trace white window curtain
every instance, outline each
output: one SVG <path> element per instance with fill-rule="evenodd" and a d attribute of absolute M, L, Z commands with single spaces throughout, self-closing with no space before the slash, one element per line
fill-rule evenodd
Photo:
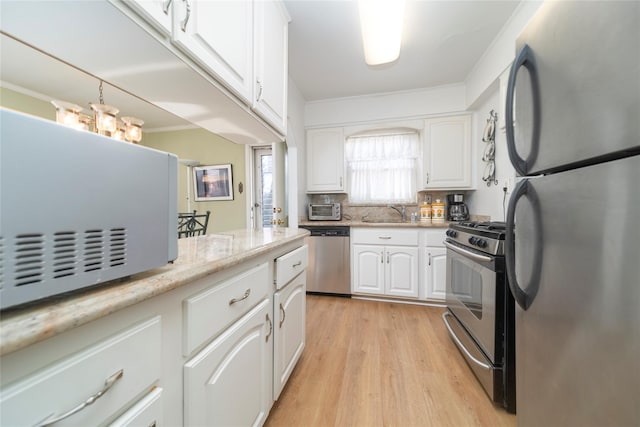
<path fill-rule="evenodd" d="M 405 131 L 387 132 L 380 134 L 372 134 L 347 137 L 345 151 L 348 173 L 348 187 L 350 203 L 415 203 L 416 199 L 417 163 L 419 152 L 419 136 L 417 131 Z"/>

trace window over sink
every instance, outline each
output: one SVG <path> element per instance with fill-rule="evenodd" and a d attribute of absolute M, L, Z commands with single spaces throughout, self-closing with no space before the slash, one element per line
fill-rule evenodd
<path fill-rule="evenodd" d="M 349 197 L 351 204 L 361 204 L 373 203 L 377 204 L 392 203 L 416 203 L 416 198 L 418 159 L 420 152 L 420 139 L 418 130 L 404 129 L 386 129 L 382 131 L 371 131 L 346 137 L 345 152 L 347 168 L 347 184 Z"/>

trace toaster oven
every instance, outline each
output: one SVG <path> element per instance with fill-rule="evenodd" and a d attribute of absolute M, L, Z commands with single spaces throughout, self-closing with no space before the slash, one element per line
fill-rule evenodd
<path fill-rule="evenodd" d="M 309 220 L 316 221 L 337 221 L 341 220 L 341 207 L 340 203 L 326 203 L 324 204 L 312 203 L 308 205 L 308 216 Z"/>

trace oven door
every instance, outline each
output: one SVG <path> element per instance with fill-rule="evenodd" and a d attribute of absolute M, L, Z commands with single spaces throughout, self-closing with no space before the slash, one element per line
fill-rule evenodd
<path fill-rule="evenodd" d="M 496 262 L 496 257 L 460 245 L 450 241 L 446 241 L 447 252 L 446 293 L 446 302 L 449 309 L 472 336 L 478 345 L 493 364 L 502 364 L 501 351 L 496 356 L 496 285 L 497 281 Z"/>

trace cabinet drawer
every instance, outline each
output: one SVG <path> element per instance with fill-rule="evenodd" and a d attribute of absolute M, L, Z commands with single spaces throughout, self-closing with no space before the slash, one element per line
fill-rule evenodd
<path fill-rule="evenodd" d="M 284 255 L 276 259 L 275 263 L 276 275 L 276 283 L 277 289 L 280 289 L 307 267 L 308 263 L 308 246 L 305 245 Z"/>
<path fill-rule="evenodd" d="M 445 247 L 443 242 L 446 238 L 446 228 L 438 228 L 440 229 L 424 230 L 425 240 L 425 246 L 434 247 Z"/>
<path fill-rule="evenodd" d="M 246 313 L 259 302 L 266 298 L 269 292 L 268 263 L 264 263 L 233 278 L 219 283 L 198 294 L 183 300 L 184 320 L 184 353 L 186 357 L 194 350 L 211 338 L 217 335 L 226 327 Z"/>
<path fill-rule="evenodd" d="M 162 393 L 162 388 L 155 388 L 141 399 L 132 407 L 108 426 L 111 427 L 130 427 L 137 426 L 160 427 L 164 425 L 163 420 Z"/>
<path fill-rule="evenodd" d="M 407 229 L 403 230 L 390 228 L 351 228 L 351 243 L 362 244 L 391 245 L 418 246 L 418 236 L 419 234 L 417 229 Z"/>
<path fill-rule="evenodd" d="M 107 380 L 111 379 L 112 386 L 92 404 L 56 424 L 86 426 L 99 424 L 127 405 L 146 390 L 151 388 L 160 377 L 161 365 L 161 322 L 159 315 L 149 320 L 51 365 L 3 389 L 0 395 L 0 425 L 34 425 L 48 418 L 52 419 L 69 411 L 107 387 Z M 116 375 L 121 371 L 122 376 Z"/>

